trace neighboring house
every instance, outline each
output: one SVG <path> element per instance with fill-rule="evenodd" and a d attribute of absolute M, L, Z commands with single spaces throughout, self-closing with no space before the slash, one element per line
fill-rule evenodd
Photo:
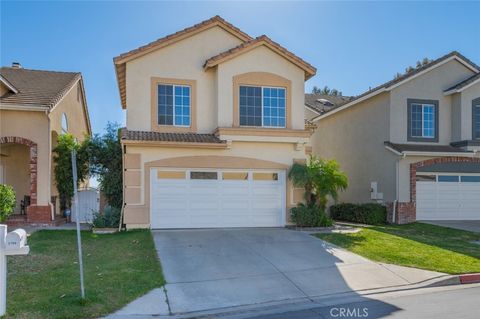
<path fill-rule="evenodd" d="M 315 94 L 310 94 L 306 93 L 305 96 L 305 118 L 310 121 L 315 118 L 329 111 L 334 108 L 338 107 L 348 102 L 354 98 L 352 97 L 342 96 L 338 96 Z"/>
<path fill-rule="evenodd" d="M 160 228 L 234 227 L 283 226 L 287 223 L 289 208 L 302 199 L 302 190 L 293 190 L 286 176 L 288 168 L 296 161 L 305 161 L 311 131 L 304 124 L 304 81 L 315 74 L 315 68 L 265 36 L 253 38 L 217 16 L 208 20 L 121 55 L 114 59 L 122 106 L 126 111 L 126 126 L 121 133 L 124 152 L 124 222 L 128 228 L 152 227 Z"/>
<path fill-rule="evenodd" d="M 0 183 L 12 185 L 16 194 L 17 202 L 15 213 L 8 222 L 13 223 L 31 223 L 54 224 L 62 221 L 53 170 L 53 156 L 52 151 L 56 145 L 58 136 L 63 133 L 71 133 L 79 140 L 83 140 L 86 135 L 90 135 L 91 131 L 81 73 L 60 72 L 23 69 L 17 62 L 10 67 L 1 67 L 0 72 Z"/>
<path fill-rule="evenodd" d="M 475 64 L 457 52 L 452 52 L 413 71 L 368 91 L 346 103 L 330 109 L 313 119 L 317 128 L 311 140 L 314 154 L 327 158 L 336 158 L 349 177 L 349 189 L 340 196 L 342 202 L 365 202 L 378 201 L 388 204 L 390 217 L 400 224 L 417 220 L 480 220 L 480 156 L 477 152 L 480 148 L 480 68 Z"/>

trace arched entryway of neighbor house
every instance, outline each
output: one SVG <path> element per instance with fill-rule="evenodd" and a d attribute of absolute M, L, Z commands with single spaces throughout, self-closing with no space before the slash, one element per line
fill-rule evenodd
<path fill-rule="evenodd" d="M 17 201 L 15 210 L 15 214 L 27 214 L 28 206 L 37 205 L 37 144 L 31 140 L 20 137 L 12 136 L 2 136 L 0 139 L 0 183 L 11 185 L 15 190 Z"/>

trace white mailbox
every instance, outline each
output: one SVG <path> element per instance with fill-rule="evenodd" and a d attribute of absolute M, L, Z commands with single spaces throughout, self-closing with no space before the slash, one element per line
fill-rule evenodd
<path fill-rule="evenodd" d="M 13 231 L 8 233 L 7 234 L 5 240 L 5 255 L 24 255 L 29 253 L 29 246 L 26 245 L 27 241 L 27 232 L 23 229 L 17 229 Z"/>

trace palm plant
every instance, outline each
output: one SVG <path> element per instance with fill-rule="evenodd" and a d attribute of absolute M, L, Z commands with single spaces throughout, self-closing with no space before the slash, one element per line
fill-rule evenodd
<path fill-rule="evenodd" d="M 305 194 L 304 196 L 307 206 L 315 205 L 325 211 L 329 196 L 336 201 L 338 197 L 338 192 L 346 189 L 348 185 L 348 179 L 345 173 L 341 171 L 338 163 L 334 160 L 326 160 L 313 156 L 311 156 L 306 164 L 297 163 L 293 164 L 288 174 L 288 176 L 294 186 L 300 188 L 305 188 Z"/>

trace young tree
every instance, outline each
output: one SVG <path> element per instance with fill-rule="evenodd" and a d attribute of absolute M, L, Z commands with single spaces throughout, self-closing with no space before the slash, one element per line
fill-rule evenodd
<path fill-rule="evenodd" d="M 307 206 L 311 206 L 316 205 L 325 211 L 329 195 L 335 200 L 338 198 L 338 192 L 347 188 L 348 184 L 348 179 L 345 173 L 340 171 L 339 164 L 334 160 L 326 160 L 311 156 L 305 165 L 297 163 L 293 164 L 288 174 L 289 179 L 290 179 L 295 187 L 304 188 L 305 190 L 305 195 L 304 195 Z"/>
<path fill-rule="evenodd" d="M 123 200 L 122 167 L 122 149 L 119 134 L 119 124 L 108 122 L 106 129 L 106 133 L 103 135 L 96 135 L 91 139 L 89 147 L 89 152 L 91 160 L 91 172 L 99 176 L 100 189 L 106 197 L 108 204 L 116 208 L 121 208 Z"/>
<path fill-rule="evenodd" d="M 88 151 L 89 141 L 87 137 L 82 143 L 78 143 L 71 134 L 63 134 L 58 137 L 58 143 L 54 150 L 54 160 L 55 166 L 54 171 L 56 186 L 60 197 L 61 209 L 63 210 L 71 206 L 71 200 L 73 196 L 73 182 L 72 169 L 71 154 L 72 150 L 76 150 L 77 154 L 77 182 L 80 183 L 84 182 L 88 175 L 89 171 L 89 155 Z"/>

